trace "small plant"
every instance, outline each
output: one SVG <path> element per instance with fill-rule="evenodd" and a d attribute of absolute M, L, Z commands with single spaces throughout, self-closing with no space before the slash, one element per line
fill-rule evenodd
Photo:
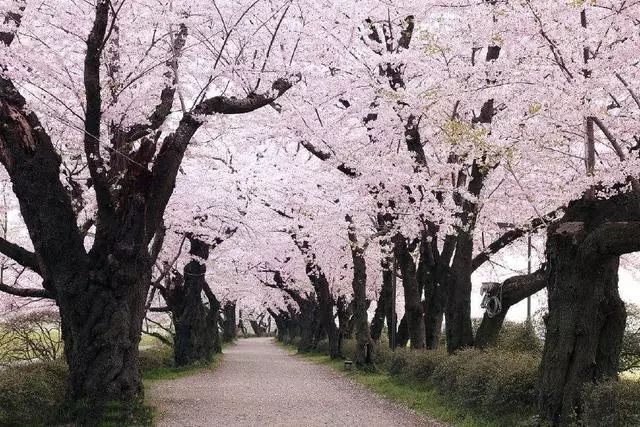
<path fill-rule="evenodd" d="M 67 389 L 68 372 L 65 363 L 58 362 L 40 362 L 23 365 L 18 365 L 5 368 L 0 376 L 0 426 L 38 426 L 51 425 L 51 422 L 64 419 L 65 405 L 64 399 Z"/>
<path fill-rule="evenodd" d="M 599 383 L 586 385 L 583 391 L 583 405 L 582 422 L 587 427 L 632 426 L 636 426 L 640 425 L 640 381 L 604 381 Z"/>
<path fill-rule="evenodd" d="M 638 369 L 640 369 L 640 307 L 633 304 L 628 304 L 626 308 L 627 312 L 627 319 L 626 326 L 623 338 L 622 347 L 620 357 L 619 372 L 623 372 Z"/>

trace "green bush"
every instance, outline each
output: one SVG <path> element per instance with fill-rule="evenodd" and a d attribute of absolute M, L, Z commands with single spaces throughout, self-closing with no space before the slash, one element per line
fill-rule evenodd
<path fill-rule="evenodd" d="M 356 350 L 357 346 L 356 341 L 355 339 L 345 339 L 342 343 L 342 354 L 345 358 L 353 361 L 356 357 Z M 327 352 L 328 354 L 328 349 Z"/>
<path fill-rule="evenodd" d="M 288 344 L 292 345 L 296 347 L 298 347 L 301 340 L 301 337 L 297 336 L 294 337 L 288 340 Z"/>
<path fill-rule="evenodd" d="M 606 381 L 595 384 L 590 384 L 585 387 L 583 391 L 583 408 L 582 421 L 585 426 L 590 427 L 629 426 L 636 426 L 640 425 L 640 382 L 622 380 L 624 381 Z"/>
<path fill-rule="evenodd" d="M 493 412 L 499 414 L 521 410 L 533 410 L 536 404 L 538 395 L 537 391 L 538 371 L 540 360 L 537 356 L 529 353 L 507 352 L 495 352 L 488 357 L 498 366 L 497 374 L 490 378 L 486 387 L 481 405 Z"/>
<path fill-rule="evenodd" d="M 437 386 L 440 391 L 452 395 L 466 405 L 479 407 L 484 410 L 494 413 L 505 413 L 520 410 L 532 413 L 536 405 L 537 393 L 536 389 L 539 361 L 538 356 L 530 353 L 514 352 L 493 349 L 489 350 L 468 349 L 451 356 L 442 356 L 439 360 L 434 356 L 424 359 L 431 363 L 430 367 L 434 370 L 430 381 Z"/>
<path fill-rule="evenodd" d="M 381 341 L 374 344 L 374 363 L 378 366 L 382 367 L 386 367 L 394 353 L 388 346 L 386 341 Z"/>
<path fill-rule="evenodd" d="M 411 350 L 404 348 L 397 348 L 391 355 L 389 359 L 387 364 L 387 368 L 391 376 L 405 376 L 409 373 L 407 369 L 409 364 L 408 361 L 411 356 Z"/>
<path fill-rule="evenodd" d="M 543 345 L 541 340 L 537 335 L 533 324 L 505 322 L 498 337 L 497 346 L 499 349 L 516 352 L 526 352 L 541 353 Z"/>
<path fill-rule="evenodd" d="M 431 380 L 434 372 L 449 356 L 445 350 L 429 350 L 425 351 L 415 351 L 408 353 L 407 366 L 407 372 L 410 377 L 418 381 L 423 382 Z"/>
<path fill-rule="evenodd" d="M 3 370 L 0 376 L 0 426 L 34 426 L 49 425 L 55 420 L 61 420 L 65 407 L 64 399 L 67 389 L 68 370 L 63 362 L 40 362 L 10 367 Z"/>
<path fill-rule="evenodd" d="M 164 368 L 170 368 L 174 366 L 173 353 L 172 349 L 167 346 L 154 346 L 139 352 L 139 365 L 140 369 L 143 374 L 156 370 Z"/>

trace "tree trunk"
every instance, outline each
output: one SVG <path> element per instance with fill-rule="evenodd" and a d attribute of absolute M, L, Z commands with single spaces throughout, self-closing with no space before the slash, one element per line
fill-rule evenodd
<path fill-rule="evenodd" d="M 333 305 L 333 300 L 330 291 L 328 282 L 322 273 L 318 275 L 312 275 L 312 283 L 315 289 L 318 302 L 317 307 L 317 312 L 318 320 L 329 341 L 329 354 L 332 359 L 343 357 L 340 350 L 340 339 L 337 327 L 334 320 Z"/>
<path fill-rule="evenodd" d="M 433 350 L 438 348 L 440 342 L 444 312 L 446 304 L 446 287 L 443 283 L 444 280 L 438 280 L 438 276 L 431 270 L 425 279 L 424 290 L 425 294 L 424 307 L 425 340 L 426 348 Z"/>
<path fill-rule="evenodd" d="M 354 320 L 356 340 L 356 355 L 355 362 L 357 366 L 364 367 L 368 367 L 373 365 L 374 349 L 373 342 L 370 335 L 367 312 L 368 308 L 366 289 L 367 282 L 366 263 L 364 255 L 364 249 L 359 245 L 352 219 L 348 214 L 345 219 L 349 224 L 348 233 L 353 265 L 353 279 L 352 283 L 354 310 Z"/>
<path fill-rule="evenodd" d="M 574 414 L 580 415 L 580 394 L 584 383 L 607 378 L 616 378 L 621 345 L 626 319 L 625 307 L 618 293 L 618 272 L 620 255 L 640 250 L 640 209 L 636 198 L 625 193 L 603 200 L 591 200 L 587 198 L 571 203 L 563 219 L 549 227 L 547 232 L 548 298 L 549 312 L 546 322 L 547 329 L 541 370 L 540 389 L 540 408 L 542 417 L 555 425 L 568 424 Z"/>
<path fill-rule="evenodd" d="M 351 319 L 352 315 L 352 307 L 351 303 L 347 303 L 346 297 L 342 296 L 338 298 L 336 305 L 338 321 L 338 326 L 340 345 L 340 353 L 342 353 L 343 346 L 344 340 L 352 338 L 352 334 L 350 330 Z"/>
<path fill-rule="evenodd" d="M 218 328 L 219 303 L 215 300 L 210 301 L 210 307 L 206 307 L 203 302 L 203 292 L 208 292 L 208 285 L 205 280 L 206 268 L 204 261 L 208 258 L 209 246 L 204 242 L 190 235 L 189 240 L 191 244 L 190 254 L 194 257 L 184 268 L 184 276 L 175 275 L 164 292 L 165 300 L 171 310 L 175 327 L 174 348 L 174 358 L 176 366 L 183 366 L 198 362 L 210 362 L 215 354 L 221 350 Z"/>
<path fill-rule="evenodd" d="M 145 314 L 145 285 L 150 277 L 150 270 L 143 265 L 137 265 L 129 261 L 129 265 L 121 263 L 115 269 L 111 266 L 99 271 L 93 270 L 89 276 L 106 281 L 76 281 L 74 285 L 84 289 L 83 293 L 65 293 L 59 296 L 57 303 L 60 307 L 66 359 L 68 365 L 72 397 L 75 402 L 79 404 L 80 413 L 78 414 L 80 423 L 91 424 L 101 417 L 104 406 L 109 401 L 127 402 L 132 403 L 142 395 L 142 383 L 139 376 L 138 359 L 138 346 L 140 338 L 142 321 Z M 141 266 L 143 273 L 137 271 Z"/>
<path fill-rule="evenodd" d="M 236 316 L 236 306 L 235 302 L 228 302 L 224 305 L 223 312 L 224 316 L 223 329 L 223 342 L 231 342 L 235 340 L 237 335 Z"/>
<path fill-rule="evenodd" d="M 250 320 L 250 324 L 255 333 L 256 337 L 261 337 L 265 336 L 266 332 L 266 330 L 263 325 L 259 324 L 259 322 L 255 320 Z"/>
<path fill-rule="evenodd" d="M 373 318 L 371 322 L 371 332 L 370 330 L 371 337 L 374 341 L 378 341 L 381 336 L 387 314 L 390 310 L 390 305 L 392 302 L 392 274 L 393 274 L 389 268 L 388 263 L 383 263 L 382 280 L 382 285 Z"/>
<path fill-rule="evenodd" d="M 409 331 L 408 327 L 407 314 L 405 314 L 399 323 L 397 332 L 396 337 L 396 348 L 405 348 L 409 340 Z"/>
<path fill-rule="evenodd" d="M 501 297 L 502 311 L 495 316 L 491 317 L 485 313 L 475 337 L 475 346 L 479 348 L 483 348 L 495 345 L 507 313 L 511 306 L 536 293 L 541 290 L 547 285 L 546 276 L 545 272 L 541 270 L 528 275 L 515 276 L 506 280 L 499 288 L 492 290 L 489 294 Z"/>
<path fill-rule="evenodd" d="M 456 248 L 447 282 L 447 288 L 446 321 L 445 325 L 447 342 L 447 350 L 451 353 L 462 348 L 473 346 L 473 332 L 471 318 L 471 295 L 472 285 L 471 281 L 473 253 L 473 237 L 462 230 L 458 236 Z"/>
<path fill-rule="evenodd" d="M 303 353 L 312 351 L 314 348 L 314 338 L 318 327 L 317 316 L 317 305 L 315 301 L 303 300 L 303 302 L 299 304 L 301 321 L 300 324 L 300 340 L 298 346 L 298 351 Z"/>
<path fill-rule="evenodd" d="M 394 249 L 396 258 L 401 272 L 405 298 L 405 315 L 410 341 L 410 345 L 412 349 L 421 349 L 425 347 L 425 335 L 423 315 L 423 308 L 417 278 L 415 264 L 408 248 L 404 237 L 398 234 L 394 239 Z"/>

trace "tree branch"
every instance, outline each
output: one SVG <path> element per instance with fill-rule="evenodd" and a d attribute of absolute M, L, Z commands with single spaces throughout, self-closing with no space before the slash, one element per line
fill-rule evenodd
<path fill-rule="evenodd" d="M 142 333 L 153 337 L 157 339 L 163 343 L 164 344 L 170 347 L 173 347 L 173 343 L 171 341 L 161 334 L 156 332 L 151 332 L 143 330 Z"/>
<path fill-rule="evenodd" d="M 485 313 L 476 335 L 475 346 L 482 348 L 493 345 L 497 342 L 498 336 L 509 308 L 513 305 L 536 293 L 547 286 L 546 273 L 543 268 L 531 274 L 511 277 L 504 282 L 501 287 L 494 288 L 490 293 L 492 295 L 502 294 L 502 309 L 500 313 L 494 317 L 490 317 Z"/>
<path fill-rule="evenodd" d="M 147 230 L 146 243 L 150 242 L 158 223 L 161 219 L 174 188 L 178 171 L 187 147 L 193 136 L 203 123 L 201 119 L 195 117 L 191 114 L 185 114 L 175 132 L 166 137 L 155 160 L 151 173 L 151 192 L 147 204 Z M 237 114 L 250 112 L 271 103 L 277 99 L 293 86 L 294 81 L 281 78 L 273 83 L 271 92 L 264 94 L 250 94 L 247 98 L 241 99 L 219 96 L 202 101 L 194 110 L 195 115 L 229 114 Z M 298 74 L 297 79 L 301 79 Z"/>
<path fill-rule="evenodd" d="M 593 116 L 591 118 L 608 140 L 614 149 L 620 160 L 622 162 L 626 161 L 626 156 L 620 145 L 603 122 L 597 117 Z M 628 178 L 634 191 L 640 196 L 640 183 L 637 177 L 629 176 Z"/>
<path fill-rule="evenodd" d="M 328 161 L 332 159 L 332 155 L 331 154 L 321 150 L 316 147 L 311 143 L 307 141 L 301 141 L 300 144 L 310 153 L 317 158 L 322 161 Z M 346 165 L 345 163 L 338 164 L 335 168 L 350 178 L 354 178 L 360 175 L 354 167 Z"/>
<path fill-rule="evenodd" d="M 0 252 L 11 259 L 39 274 L 41 273 L 35 253 L 29 251 L 0 237 Z"/>
<path fill-rule="evenodd" d="M 588 263 L 592 261 L 595 262 L 604 258 L 608 258 L 638 251 L 640 251 L 640 221 L 631 221 L 627 222 L 609 222 L 602 225 L 588 235 L 582 243 L 580 250 L 580 254 L 584 262 Z"/>
<path fill-rule="evenodd" d="M 95 17 L 92 29 L 86 42 L 87 48 L 84 65 L 84 80 L 86 107 L 84 137 L 84 148 L 88 166 L 95 191 L 100 214 L 110 214 L 113 210 L 112 200 L 103 159 L 100 152 L 100 132 L 102 113 L 102 104 L 100 78 L 101 55 L 107 30 L 110 4 L 108 0 L 98 0 L 95 11 Z"/>
<path fill-rule="evenodd" d="M 472 264 L 473 271 L 477 270 L 477 269 L 490 259 L 490 257 L 526 234 L 547 226 L 548 223 L 558 219 L 559 215 L 564 212 L 564 208 L 559 208 L 541 217 L 533 219 L 528 223 L 520 227 L 507 231 L 494 241 L 473 259 Z"/>
<path fill-rule="evenodd" d="M 185 45 L 188 34 L 188 29 L 185 24 L 180 24 L 180 28 L 173 41 L 172 50 L 170 59 L 166 61 L 166 65 L 169 69 L 167 77 L 173 76 L 172 83 L 163 89 L 160 96 L 160 102 L 149 117 L 149 123 L 145 124 L 137 124 L 133 126 L 126 132 L 125 141 L 129 143 L 137 140 L 148 135 L 159 128 L 165 121 L 171 112 L 174 101 L 176 90 L 177 92 L 179 60 Z"/>
<path fill-rule="evenodd" d="M 21 288 L 7 285 L 0 282 L 0 291 L 12 295 L 20 297 L 37 298 L 41 298 L 54 299 L 54 296 L 48 291 L 44 289 L 25 288 Z"/>
<path fill-rule="evenodd" d="M 302 78 L 298 73 L 293 80 L 280 78 L 273 82 L 271 90 L 262 94 L 250 93 L 244 98 L 240 99 L 235 97 L 217 96 L 204 100 L 194 108 L 193 113 L 197 115 L 229 114 L 241 114 L 251 112 L 272 103 L 285 93 L 296 83 Z"/>

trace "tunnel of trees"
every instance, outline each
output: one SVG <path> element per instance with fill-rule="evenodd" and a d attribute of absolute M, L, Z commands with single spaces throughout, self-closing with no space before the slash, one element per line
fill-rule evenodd
<path fill-rule="evenodd" d="M 566 426 L 582 413 L 584 386 L 618 378 L 627 316 L 619 288 L 621 268 L 636 269 L 640 250 L 640 52 L 640 2 L 466 1 L 442 2 L 344 2 L 338 5 L 290 0 L 217 1 L 211 6 L 185 0 L 95 0 L 70 6 L 57 0 L 3 1 L 0 37 L 0 178 L 2 185 L 0 252 L 0 308 L 30 302 L 59 311 L 71 401 L 78 407 L 79 424 L 95 424 L 111 402 L 139 400 L 144 392 L 138 364 L 142 336 L 154 336 L 172 349 L 176 366 L 209 361 L 240 334 L 270 335 L 307 353 L 324 347 L 332 359 L 346 358 L 345 343 L 355 342 L 354 365 L 373 371 L 381 348 L 457 354 L 470 348 L 495 348 L 510 308 L 545 289 L 546 298 L 537 401 L 540 419 Z M 492 305 L 475 325 L 472 314 L 479 281 L 492 282 L 484 299 Z M 515 263 L 529 257 L 528 271 Z"/>

